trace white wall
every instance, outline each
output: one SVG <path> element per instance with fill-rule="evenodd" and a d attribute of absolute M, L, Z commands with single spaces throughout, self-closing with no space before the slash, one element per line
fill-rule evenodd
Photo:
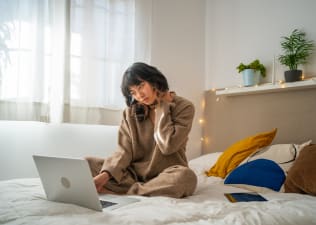
<path fill-rule="evenodd" d="M 170 89 L 175 91 L 179 95 L 187 98 L 193 102 L 196 109 L 196 113 L 189 141 L 187 155 L 189 159 L 201 155 L 201 137 L 202 131 L 198 121 L 202 113 L 201 102 L 204 86 L 205 77 L 204 72 L 204 33 L 205 29 L 204 25 L 205 19 L 205 0 L 154 0 L 152 5 L 153 9 L 152 20 L 152 34 L 151 64 L 157 66 L 166 76 L 170 85 Z"/>
<path fill-rule="evenodd" d="M 277 56 L 282 53 L 280 46 L 281 36 L 288 36 L 294 28 L 303 29 L 307 34 L 307 38 L 316 41 L 316 31 L 315 27 L 316 15 L 316 0 L 210 0 L 206 2 L 206 50 L 205 54 L 206 70 L 206 89 L 227 87 L 241 84 L 241 76 L 236 69 L 240 62 L 248 63 L 257 58 L 266 66 L 268 75 L 265 82 L 271 81 L 272 63 L 274 54 Z M 303 67 L 303 73 L 312 76 L 316 76 L 316 50 L 310 59 L 309 64 Z M 283 79 L 283 71 L 288 69 L 276 62 L 276 76 L 277 80 Z"/>
<path fill-rule="evenodd" d="M 241 75 L 237 73 L 236 67 L 241 62 L 247 63 L 257 58 L 267 67 L 267 77 L 263 82 L 270 82 L 274 54 L 276 58 L 281 52 L 280 44 L 281 36 L 287 35 L 295 28 L 302 29 L 308 34 L 306 38 L 316 40 L 316 31 L 315 27 L 316 15 L 316 0 L 311 0 L 153 0 L 152 4 L 151 53 L 151 63 L 159 68 L 168 78 L 171 90 L 175 90 L 177 94 L 186 97 L 192 101 L 196 108 L 196 114 L 188 146 L 188 157 L 192 158 L 200 154 L 201 127 L 199 121 L 203 112 L 202 105 L 202 95 L 204 90 L 240 85 L 242 82 Z M 316 52 L 310 59 L 310 63 L 303 67 L 304 73 L 308 76 L 316 76 Z M 283 79 L 283 71 L 287 69 L 276 61 L 276 80 Z"/>

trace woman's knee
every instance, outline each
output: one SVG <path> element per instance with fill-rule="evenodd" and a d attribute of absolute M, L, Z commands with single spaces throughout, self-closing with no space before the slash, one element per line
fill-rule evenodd
<path fill-rule="evenodd" d="M 189 168 L 185 167 L 182 171 L 182 180 L 183 181 L 179 182 L 186 186 L 185 191 L 185 195 L 188 196 L 193 194 L 196 188 L 197 184 L 197 177 L 195 173 Z"/>
<path fill-rule="evenodd" d="M 193 194 L 196 188 L 197 184 L 197 177 L 196 175 L 190 168 L 182 166 L 176 166 L 172 168 L 172 169 L 174 173 L 174 185 L 176 186 L 183 191 L 183 197 L 188 196 Z"/>

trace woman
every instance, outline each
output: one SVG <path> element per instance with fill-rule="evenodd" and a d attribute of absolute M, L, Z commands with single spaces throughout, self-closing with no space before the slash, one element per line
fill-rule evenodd
<path fill-rule="evenodd" d="M 118 149 L 112 156 L 106 159 L 87 157 L 98 193 L 109 193 L 154 196 L 166 196 L 179 198 L 192 195 L 196 187 L 197 180 L 196 176 L 192 170 L 188 168 L 187 160 L 185 154 L 186 145 L 191 127 L 194 114 L 194 107 L 192 103 L 170 91 L 165 76 L 157 69 L 144 63 L 135 63 L 124 72 L 121 89 L 126 101 L 127 107 L 124 112 L 122 122 L 120 126 L 118 138 Z"/>

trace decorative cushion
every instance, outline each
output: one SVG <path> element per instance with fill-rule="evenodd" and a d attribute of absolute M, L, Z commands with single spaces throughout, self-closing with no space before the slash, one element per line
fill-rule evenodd
<path fill-rule="evenodd" d="M 270 144 L 274 138 L 277 131 L 276 127 L 272 131 L 260 133 L 253 136 L 248 137 L 237 142 L 224 151 L 217 161 L 215 165 L 210 168 L 206 173 L 207 176 L 217 176 L 223 178 L 234 169 L 247 157 L 253 152 L 260 148 L 261 148 Z"/>
<path fill-rule="evenodd" d="M 282 169 L 285 176 L 297 158 L 303 148 L 311 143 L 311 141 L 308 141 L 300 145 L 296 144 L 278 144 L 264 147 L 254 152 L 241 163 L 235 170 L 236 170 L 243 165 L 247 163 L 252 162 L 259 159 L 267 159 L 272 161 L 276 164 Z M 238 176 L 234 175 L 234 182 L 226 183 L 232 186 L 242 188 L 252 191 L 263 193 L 265 192 L 269 192 L 269 187 L 268 186 L 270 181 L 267 180 L 268 184 L 262 183 L 254 184 L 250 185 L 248 180 L 245 181 L 244 179 Z M 265 168 L 260 167 L 255 170 L 250 172 L 254 173 L 256 170 L 256 174 L 253 176 L 259 176 L 260 170 Z M 285 187 L 282 185 L 278 191 L 283 192 Z M 275 190 L 277 189 L 270 189 L 270 191 Z"/>
<path fill-rule="evenodd" d="M 257 159 L 250 162 L 245 163 L 234 170 L 225 178 L 224 184 L 243 184 L 267 188 L 271 189 L 275 191 L 279 191 L 285 179 L 285 175 L 283 170 L 278 164 L 273 161 L 265 159 Z"/>
<path fill-rule="evenodd" d="M 286 178 L 284 185 L 285 192 L 290 192 L 308 194 L 316 196 L 316 145 L 311 145 L 304 148 L 301 152 L 291 168 L 290 169 Z"/>
<path fill-rule="evenodd" d="M 284 171 L 286 173 L 289 171 L 290 167 L 291 167 L 298 156 L 301 150 L 306 146 L 310 145 L 311 141 L 311 140 L 308 141 L 301 144 L 278 144 L 264 147 L 254 152 L 242 162 L 241 162 L 239 166 L 251 161 L 258 159 L 268 159 L 273 161 L 279 165 Z"/>

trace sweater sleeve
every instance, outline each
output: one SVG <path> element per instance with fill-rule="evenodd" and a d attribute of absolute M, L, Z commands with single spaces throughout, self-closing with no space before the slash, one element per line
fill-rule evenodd
<path fill-rule="evenodd" d="M 115 180 L 116 180 L 119 184 L 121 180 L 126 170 L 126 169 L 130 164 L 132 160 L 132 143 L 128 123 L 126 119 L 126 112 L 125 110 L 122 122 L 119 129 L 118 138 L 118 148 L 114 153 L 113 155 L 105 159 L 104 163 L 102 167 L 101 171 L 108 171 Z"/>
<path fill-rule="evenodd" d="M 188 139 L 188 135 L 191 129 L 194 115 L 194 107 L 192 103 L 183 100 L 176 107 L 175 103 L 162 102 L 156 110 L 154 138 L 162 154 L 169 155 L 174 153 L 181 149 L 185 148 Z"/>

